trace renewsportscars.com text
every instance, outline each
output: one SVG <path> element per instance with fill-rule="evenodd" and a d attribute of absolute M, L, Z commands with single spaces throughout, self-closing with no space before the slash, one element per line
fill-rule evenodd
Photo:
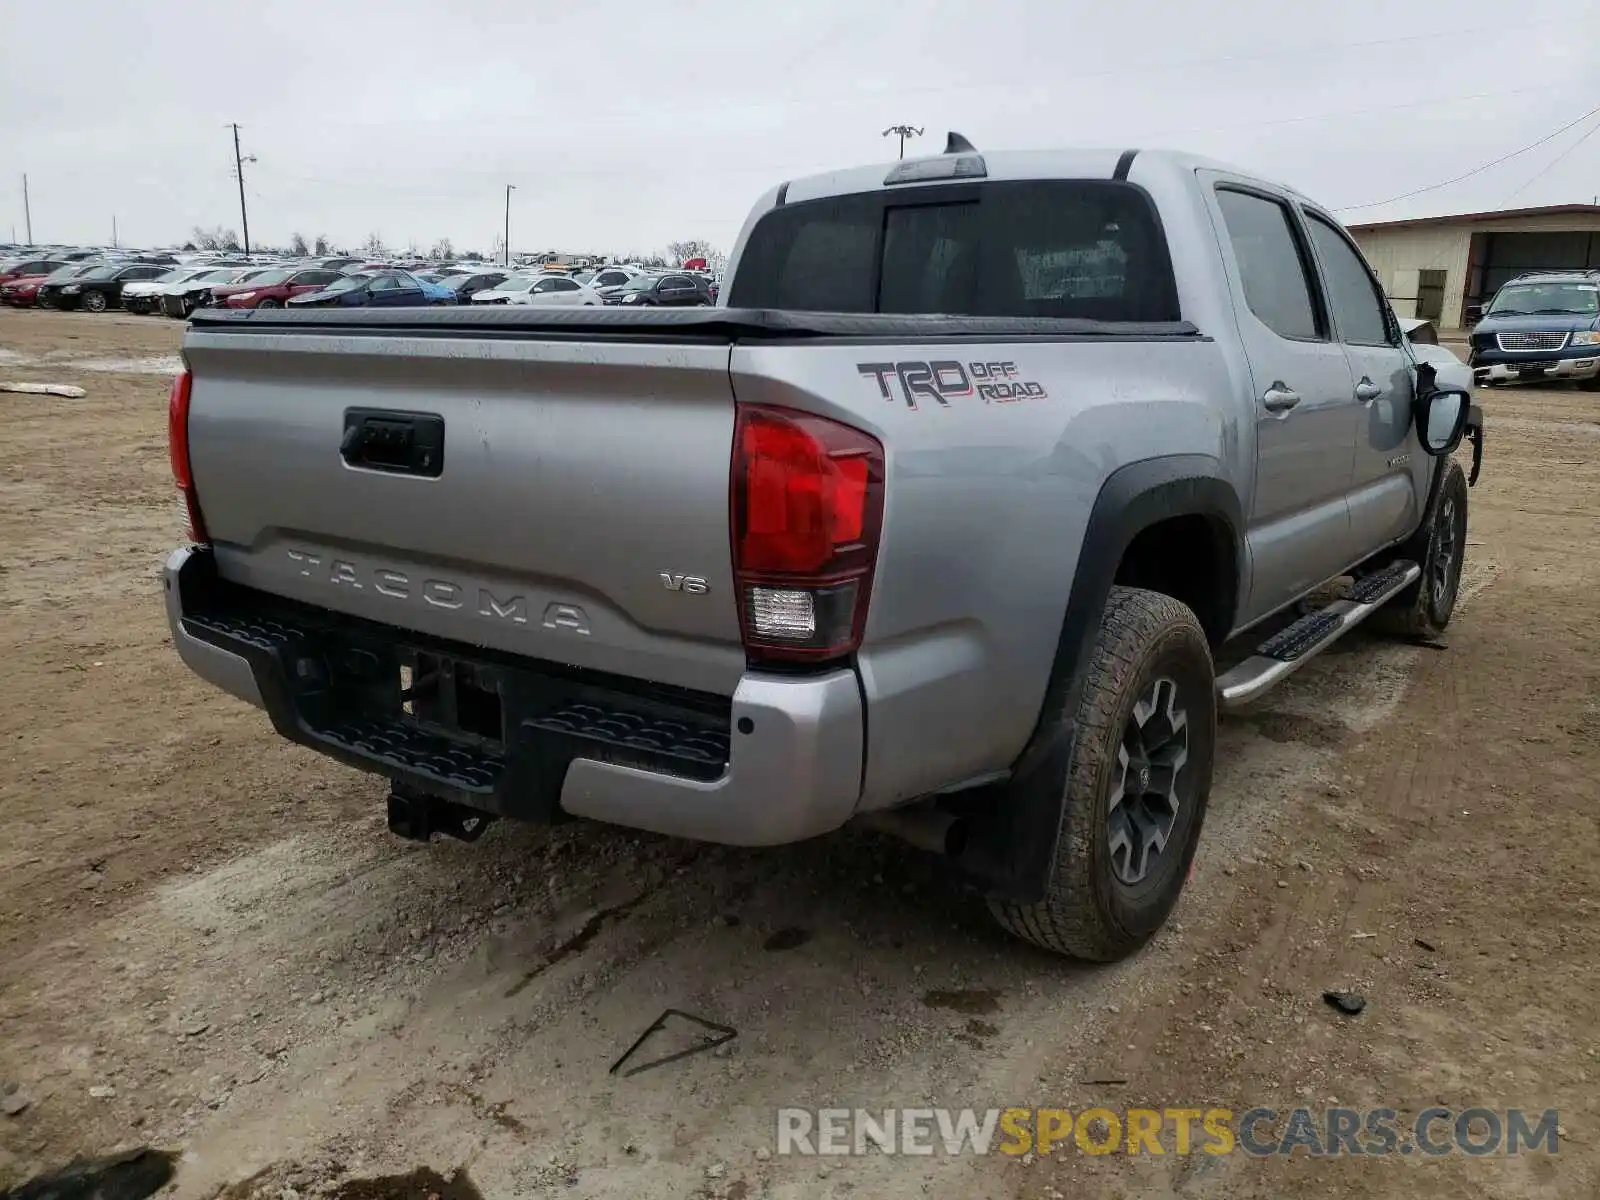
<path fill-rule="evenodd" d="M 1559 1153 L 1558 1110 L 1425 1108 L 1408 1120 L 1393 1108 L 1245 1109 L 1185 1107 L 1069 1110 L 1049 1107 L 1011 1107 L 982 1110 L 937 1108 L 823 1109 L 783 1108 L 776 1113 L 776 1154 L 783 1155 L 1011 1155 L 1065 1153 L 1175 1155 L 1244 1153 L 1256 1157 L 1287 1156 L 1299 1151 L 1311 1156 L 1518 1155 L 1526 1152 Z"/>

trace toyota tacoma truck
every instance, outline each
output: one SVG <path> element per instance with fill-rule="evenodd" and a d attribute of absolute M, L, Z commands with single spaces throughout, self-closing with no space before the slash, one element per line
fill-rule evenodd
<path fill-rule="evenodd" d="M 1452 450 L 1483 430 L 1464 365 L 1455 384 L 1416 356 L 1357 249 L 1328 211 L 1290 190 L 1213 162 L 1155 152 L 981 153 L 953 134 L 944 154 L 784 182 L 761 197 L 737 240 L 719 307 L 696 310 L 468 309 L 307 313 L 202 309 L 187 331 L 170 402 L 171 462 L 191 537 L 165 564 L 165 600 L 177 653 L 201 677 L 263 709 L 282 736 L 391 781 L 389 827 L 406 838 L 475 837 L 495 818 L 582 819 L 733 845 L 787 844 L 860 822 L 941 853 L 1008 930 L 1052 950 L 1099 961 L 1127 955 L 1157 931 L 1183 888 L 1207 807 L 1219 712 L 1249 703 L 1370 615 L 1409 637 L 1432 637 L 1451 620 L 1466 543 L 1468 481 Z"/>

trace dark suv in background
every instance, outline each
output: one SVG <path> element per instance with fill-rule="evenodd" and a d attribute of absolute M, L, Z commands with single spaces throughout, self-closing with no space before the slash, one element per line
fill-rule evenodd
<path fill-rule="evenodd" d="M 1470 362 L 1477 385 L 1550 380 L 1579 382 L 1586 388 L 1600 390 L 1600 271 L 1533 272 L 1520 275 L 1500 287 L 1471 333 Z"/>

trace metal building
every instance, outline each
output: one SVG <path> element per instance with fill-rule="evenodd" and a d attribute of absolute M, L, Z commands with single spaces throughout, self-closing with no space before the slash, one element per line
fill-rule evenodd
<path fill-rule="evenodd" d="M 1446 330 L 1467 327 L 1500 285 L 1521 272 L 1539 269 L 1600 268 L 1600 205 L 1572 204 L 1350 225 L 1349 230 L 1371 263 L 1399 316 L 1427 318 Z"/>

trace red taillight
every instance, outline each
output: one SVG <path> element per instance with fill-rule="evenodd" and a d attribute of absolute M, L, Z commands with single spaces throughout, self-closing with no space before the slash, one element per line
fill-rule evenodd
<path fill-rule="evenodd" d="M 734 569 L 744 643 L 751 659 L 816 661 L 852 653 L 861 641 L 882 520 L 884 468 L 882 444 L 861 431 L 821 417 L 775 407 L 739 405 L 734 439 L 731 501 Z"/>
<path fill-rule="evenodd" d="M 208 543 L 192 472 L 189 447 L 188 428 L 192 377 L 188 369 L 175 376 L 169 396 L 169 454 L 172 473 L 177 487 L 182 494 L 187 518 L 187 534 L 192 541 L 202 544 Z"/>

